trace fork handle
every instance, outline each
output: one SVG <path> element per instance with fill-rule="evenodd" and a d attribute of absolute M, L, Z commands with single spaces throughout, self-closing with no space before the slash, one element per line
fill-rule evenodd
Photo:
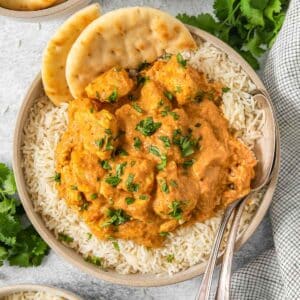
<path fill-rule="evenodd" d="M 223 257 L 223 262 L 221 267 L 221 271 L 220 275 L 219 282 L 217 289 L 216 300 L 230 300 L 230 285 L 231 275 L 232 261 L 234 252 L 234 248 L 237 234 L 242 214 L 247 201 L 246 202 L 247 195 L 239 203 L 229 234 L 225 250 Z"/>
<path fill-rule="evenodd" d="M 213 274 L 216 263 L 218 256 L 218 254 L 221 243 L 226 227 L 231 215 L 235 208 L 239 203 L 239 201 L 235 201 L 227 207 L 220 223 L 217 234 L 214 241 L 212 250 L 207 264 L 205 272 L 203 276 L 202 282 L 195 299 L 198 300 L 208 300 L 210 292 L 212 281 Z"/>

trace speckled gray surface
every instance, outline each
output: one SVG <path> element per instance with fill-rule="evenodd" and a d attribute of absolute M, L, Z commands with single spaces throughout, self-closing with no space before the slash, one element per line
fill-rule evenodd
<path fill-rule="evenodd" d="M 12 152 L 12 142 L 14 126 L 19 107 L 28 87 L 40 68 L 42 51 L 47 41 L 66 17 L 41 23 L 24 23 L 0 17 L 0 148 L 0 161 L 11 164 Z M 68 264 L 52 252 L 39 268 L 22 269 L 5 266 L 0 269 L 0 286 L 19 283 L 37 283 L 48 284 L 65 288 L 71 290 L 87 299 L 105 299 L 110 300 L 127 299 L 131 300 L 140 299 L 164 299 L 169 300 L 194 299 L 196 291 L 200 278 L 195 278 L 189 281 L 170 286 L 154 288 L 131 288 L 114 285 L 94 279 Z M 153 0 L 149 1 L 139 0 L 131 1 L 111 0 L 100 1 L 104 12 L 120 7 L 139 5 L 149 5 L 167 11 L 174 15 L 179 12 L 186 12 L 194 14 L 211 10 L 212 1 L 198 0 L 185 1 L 181 0 Z M 239 268 L 267 249 L 271 248 L 273 244 L 271 228 L 268 215 L 251 238 L 234 257 L 234 269 Z"/>

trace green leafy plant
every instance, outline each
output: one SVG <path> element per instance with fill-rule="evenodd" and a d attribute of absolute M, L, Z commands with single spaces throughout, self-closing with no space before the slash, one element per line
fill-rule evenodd
<path fill-rule="evenodd" d="M 4 164 L 0 162 L 0 265 L 1 267 L 6 259 L 10 265 L 20 266 L 23 267 L 36 266 L 41 264 L 42 260 L 49 250 L 48 246 L 41 238 L 31 225 L 24 225 L 24 212 L 20 203 L 16 196 L 16 186 L 13 172 Z"/>
<path fill-rule="evenodd" d="M 177 18 L 185 23 L 205 30 L 218 37 L 231 46 L 243 56 L 254 69 L 259 69 L 259 64 L 257 59 L 268 49 L 272 46 L 281 27 L 285 17 L 285 13 L 289 1 L 285 0 L 214 0 L 214 11 L 216 18 L 210 14 L 200 14 L 196 16 L 190 16 L 186 14 L 178 14 Z"/>

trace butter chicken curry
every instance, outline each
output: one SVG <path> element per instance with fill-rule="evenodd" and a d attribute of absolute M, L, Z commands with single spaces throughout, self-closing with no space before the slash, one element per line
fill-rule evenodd
<path fill-rule="evenodd" d="M 67 204 L 78 212 L 94 234 L 101 239 L 119 238 L 131 240 L 148 247 L 160 247 L 168 233 L 179 227 L 210 218 L 217 210 L 225 207 L 233 201 L 249 192 L 251 180 L 254 176 L 255 159 L 251 151 L 233 136 L 219 107 L 222 94 L 226 89 L 217 83 L 208 81 L 204 75 L 187 64 L 181 55 L 166 57 L 152 64 L 144 63 L 136 70 L 129 71 L 115 67 L 102 74 L 86 87 L 86 98 L 73 100 L 69 105 L 69 119 L 68 126 L 56 149 L 56 167 L 58 182 L 57 187 L 60 196 Z"/>

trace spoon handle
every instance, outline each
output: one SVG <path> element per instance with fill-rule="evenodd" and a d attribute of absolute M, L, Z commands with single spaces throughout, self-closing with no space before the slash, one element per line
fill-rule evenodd
<path fill-rule="evenodd" d="M 222 239 L 228 222 L 232 213 L 237 205 L 238 205 L 239 201 L 235 201 L 227 207 L 220 223 L 217 234 L 214 241 L 213 247 L 211 252 L 201 284 L 196 297 L 195 299 L 198 300 L 208 300 L 210 292 L 212 281 L 213 274 L 216 263 L 218 256 L 218 254 Z"/>
<path fill-rule="evenodd" d="M 232 261 L 234 252 L 234 248 L 239 225 L 243 211 L 247 201 L 248 195 L 240 201 L 231 227 L 226 245 L 225 252 L 223 256 L 223 263 L 221 267 L 221 271 L 219 280 L 219 284 L 217 290 L 216 300 L 230 300 L 230 285 L 231 275 Z"/>

